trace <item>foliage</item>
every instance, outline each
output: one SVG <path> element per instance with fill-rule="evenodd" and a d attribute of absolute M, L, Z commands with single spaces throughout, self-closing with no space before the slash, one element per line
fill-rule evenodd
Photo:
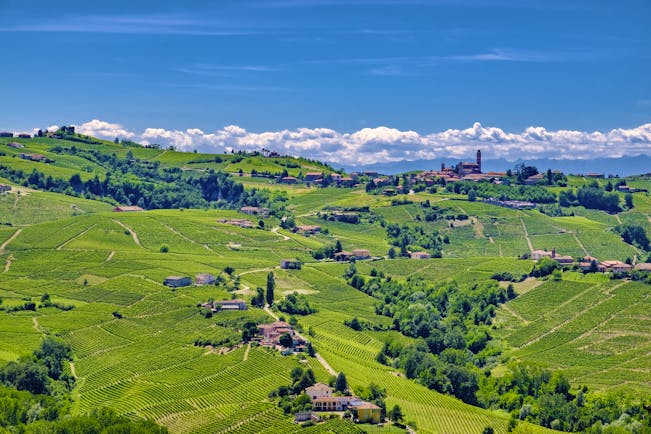
<path fill-rule="evenodd" d="M 281 311 L 289 314 L 308 315 L 317 311 L 315 307 L 311 307 L 306 297 L 295 292 L 290 294 L 289 294 L 281 301 L 275 306 Z"/>
<path fill-rule="evenodd" d="M 647 251 L 651 250 L 651 245 L 644 228 L 638 225 L 625 224 L 623 225 L 619 225 L 614 228 L 614 231 L 619 234 L 626 243 L 633 245 Z"/>

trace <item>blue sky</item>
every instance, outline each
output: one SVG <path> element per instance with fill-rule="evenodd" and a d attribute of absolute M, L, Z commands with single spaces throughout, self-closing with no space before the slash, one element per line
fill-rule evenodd
<path fill-rule="evenodd" d="M 519 133 L 531 126 L 544 126 L 547 130 L 606 131 L 617 128 L 632 129 L 650 122 L 651 114 L 651 3 L 647 0 L 614 1 L 538 0 L 311 0 L 147 2 L 133 1 L 92 2 L 82 1 L 51 2 L 0 0 L 0 50 L 3 54 L 1 128 L 17 130 L 51 125 L 80 124 L 96 119 L 122 126 L 140 138 L 146 129 L 218 131 L 231 124 L 255 132 L 327 128 L 344 134 L 381 126 L 424 135 L 449 129 L 468 130 L 475 122 Z"/>

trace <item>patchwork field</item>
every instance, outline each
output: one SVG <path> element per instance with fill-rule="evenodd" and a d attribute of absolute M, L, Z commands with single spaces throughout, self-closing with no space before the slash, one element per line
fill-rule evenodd
<path fill-rule="evenodd" d="M 296 224 L 322 225 L 322 233 L 308 237 L 280 228 L 280 219 L 266 218 L 264 228 L 246 229 L 217 221 L 230 218 L 256 219 L 232 210 L 162 210 L 137 213 L 113 213 L 111 204 L 22 188 L 0 195 L 0 297 L 7 311 L 0 312 L 0 361 L 7 362 L 32 353 L 46 333 L 59 336 L 72 346 L 75 361 L 68 368 L 76 378 L 74 411 L 81 413 L 106 405 L 127 416 L 150 418 L 176 432 L 284 432 L 360 432 L 360 427 L 344 421 L 332 421 L 310 428 L 300 428 L 267 396 L 274 388 L 289 383 L 291 368 L 311 366 L 320 382 L 329 380 L 329 372 L 314 358 L 289 357 L 255 346 L 205 348 L 193 345 L 197 339 L 227 340 L 238 336 L 245 321 L 273 321 L 266 311 L 222 312 L 209 319 L 202 316 L 196 304 L 235 295 L 249 300 L 271 270 L 276 274 L 276 298 L 297 290 L 319 311 L 296 319 L 333 370 L 345 372 L 353 389 L 374 382 L 387 390 L 387 406 L 400 405 L 410 424 L 423 433 L 480 433 L 487 426 L 506 434 L 510 414 L 470 406 L 453 397 L 434 392 L 375 360 L 387 337 L 413 341 L 395 331 L 355 331 L 343 323 L 354 318 L 389 327 L 393 320 L 375 313 L 376 299 L 350 287 L 342 276 L 349 265 L 313 259 L 312 251 L 340 242 L 345 250 L 368 249 L 375 259 L 355 263 L 360 273 L 382 272 L 400 281 L 419 276 L 431 282 L 455 279 L 465 282 L 488 279 L 496 273 L 529 274 L 535 262 L 519 258 L 535 249 L 556 249 L 559 254 L 624 260 L 643 253 L 625 242 L 612 229 L 621 222 L 632 222 L 650 230 L 649 215 L 637 210 L 616 215 L 576 208 L 573 216 L 551 218 L 536 211 L 519 211 L 461 199 L 459 195 L 429 194 L 403 195 L 392 205 L 392 198 L 366 194 L 363 188 L 352 189 L 275 185 L 265 178 L 241 177 L 247 187 L 268 187 L 285 198 Z M 519 296 L 498 309 L 493 333 L 505 342 L 507 356 L 565 371 L 573 383 L 599 390 L 623 390 L 641 396 L 651 390 L 651 328 L 649 288 L 646 284 L 566 271 L 560 281 L 531 279 L 514 285 Z M 387 224 L 416 224 L 426 233 L 449 239 L 441 248 L 442 258 L 424 260 L 388 259 Z M 251 170 L 283 171 L 282 160 L 265 167 L 257 160 L 209 162 L 202 154 L 184 154 L 157 149 L 133 149 L 138 158 L 199 170 L 206 167 Z M 230 286 L 169 289 L 161 284 L 166 275 L 194 275 L 203 271 L 222 276 Z M 325 207 L 366 208 L 359 224 L 335 222 L 318 217 Z M 424 201 L 457 217 L 425 222 Z M 77 160 L 59 158 L 61 164 L 52 166 L 52 176 L 66 176 Z M 303 262 L 302 270 L 280 270 L 279 262 L 292 257 Z M 30 151 L 48 153 L 48 143 L 35 140 L 29 144 Z M 45 293 L 56 306 L 40 308 Z M 16 310 L 27 302 L 35 302 L 36 310 Z M 649 199 L 635 196 L 642 210 Z M 329 170 L 315 163 L 309 170 Z M 115 153 L 126 154 L 124 147 L 115 147 Z M 545 432 L 542 428 L 531 426 L 532 432 Z M 232 266 L 232 277 L 223 271 Z M 76 144 L 82 150 L 92 145 Z"/>

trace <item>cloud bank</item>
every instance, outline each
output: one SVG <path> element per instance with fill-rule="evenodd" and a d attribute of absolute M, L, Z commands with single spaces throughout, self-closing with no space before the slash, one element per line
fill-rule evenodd
<path fill-rule="evenodd" d="M 383 126 L 346 133 L 326 128 L 307 128 L 262 132 L 251 132 L 232 124 L 214 132 L 205 132 L 201 129 L 169 130 L 162 128 L 147 128 L 141 132 L 132 131 L 121 125 L 95 119 L 76 126 L 77 132 L 110 140 L 116 137 L 132 140 L 144 144 L 159 144 L 165 147 L 172 146 L 183 151 L 195 150 L 206 153 L 223 153 L 232 150 L 258 150 L 263 148 L 295 156 L 300 156 L 348 165 L 358 165 L 443 158 L 451 160 L 472 157 L 477 148 L 481 148 L 486 159 L 503 158 L 507 160 L 548 158 L 569 160 L 599 158 L 614 158 L 639 155 L 651 155 L 651 122 L 635 128 L 593 132 L 569 130 L 550 131 L 543 127 L 531 126 L 520 132 L 508 132 L 496 127 L 486 127 L 476 122 L 468 129 L 453 129 L 427 134 L 400 130 Z"/>

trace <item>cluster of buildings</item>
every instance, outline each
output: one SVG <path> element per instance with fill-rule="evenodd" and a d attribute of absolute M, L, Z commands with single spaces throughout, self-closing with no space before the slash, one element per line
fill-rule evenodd
<path fill-rule="evenodd" d="M 578 266 L 582 271 L 589 272 L 629 272 L 633 270 L 647 271 L 651 271 L 651 263 L 639 263 L 634 266 L 618 260 L 609 260 L 599 261 L 598 259 L 588 255 L 582 258 L 578 262 Z M 541 250 L 534 250 L 531 257 L 535 260 L 539 260 L 543 258 L 549 258 L 557 262 L 562 265 L 571 265 L 576 262 L 572 256 L 558 255 L 555 249 L 551 251 Z"/>
<path fill-rule="evenodd" d="M 296 334 L 292 326 L 284 321 L 277 321 L 269 324 L 263 324 L 257 325 L 259 338 L 256 338 L 262 346 L 281 349 L 283 355 L 288 355 L 297 352 L 304 352 L 306 349 L 307 342 L 302 338 Z M 290 348 L 285 347 L 280 343 L 281 337 L 285 334 L 292 336 L 292 347 Z"/>
<path fill-rule="evenodd" d="M 334 389 L 322 383 L 318 383 L 305 389 L 305 392 L 310 399 L 312 406 L 312 412 L 301 412 L 295 414 L 295 422 L 299 422 L 309 420 L 319 420 L 319 415 L 313 413 L 326 412 L 342 412 L 349 411 L 356 422 L 365 423 L 381 423 L 381 408 L 374 403 L 366 402 L 355 396 L 334 396 Z"/>
<path fill-rule="evenodd" d="M 31 154 L 19 153 L 19 158 L 30 161 L 36 162 L 51 163 L 55 161 L 53 160 L 52 160 L 41 154 Z"/>
<path fill-rule="evenodd" d="M 359 260 L 370 259 L 372 258 L 370 251 L 366 249 L 355 249 L 351 251 L 345 251 L 343 250 L 334 254 L 334 259 L 337 261 L 349 261 L 353 259 Z"/>
<path fill-rule="evenodd" d="M 259 216 L 265 218 L 269 217 L 270 212 L 269 208 L 264 207 L 248 206 L 244 206 L 240 208 L 240 211 L 245 214 Z"/>
<path fill-rule="evenodd" d="M 314 225 L 301 225 L 293 227 L 293 231 L 295 233 L 299 233 L 306 236 L 310 235 L 314 235 L 320 233 L 322 228 L 320 227 L 322 226 Z"/>
<path fill-rule="evenodd" d="M 454 166 L 448 167 L 443 163 L 439 171 L 425 171 L 415 176 L 416 180 L 424 182 L 429 186 L 433 185 L 436 179 L 442 179 L 447 182 L 455 182 L 461 180 L 477 181 L 486 180 L 495 180 L 506 176 L 506 172 L 492 172 L 482 173 L 482 161 L 481 150 L 477 150 L 476 157 L 476 161 L 472 162 L 460 162 Z"/>
<path fill-rule="evenodd" d="M 24 148 L 24 145 L 20 143 L 14 142 L 10 142 L 6 144 L 9 147 L 16 149 L 20 149 Z"/>
<path fill-rule="evenodd" d="M 0 138 L 14 138 L 12 137 L 24 138 L 28 139 L 33 137 L 29 134 L 27 133 L 21 133 L 5 132 L 0 132 Z"/>
<path fill-rule="evenodd" d="M 4 184 L 0 184 L 0 193 L 3 193 L 8 192 L 12 190 L 12 187 L 9 185 Z"/>
<path fill-rule="evenodd" d="M 164 279 L 163 284 L 166 286 L 174 288 L 190 286 L 193 284 L 192 278 L 188 276 L 169 276 Z M 204 285 L 209 285 L 214 283 L 216 279 L 215 276 L 210 273 L 200 273 L 195 276 L 195 282 L 194 284 L 199 286 Z"/>
<path fill-rule="evenodd" d="M 225 224 L 233 225 L 238 226 L 242 228 L 251 228 L 255 227 L 255 224 L 249 220 L 245 219 L 218 219 L 217 222 Z"/>

